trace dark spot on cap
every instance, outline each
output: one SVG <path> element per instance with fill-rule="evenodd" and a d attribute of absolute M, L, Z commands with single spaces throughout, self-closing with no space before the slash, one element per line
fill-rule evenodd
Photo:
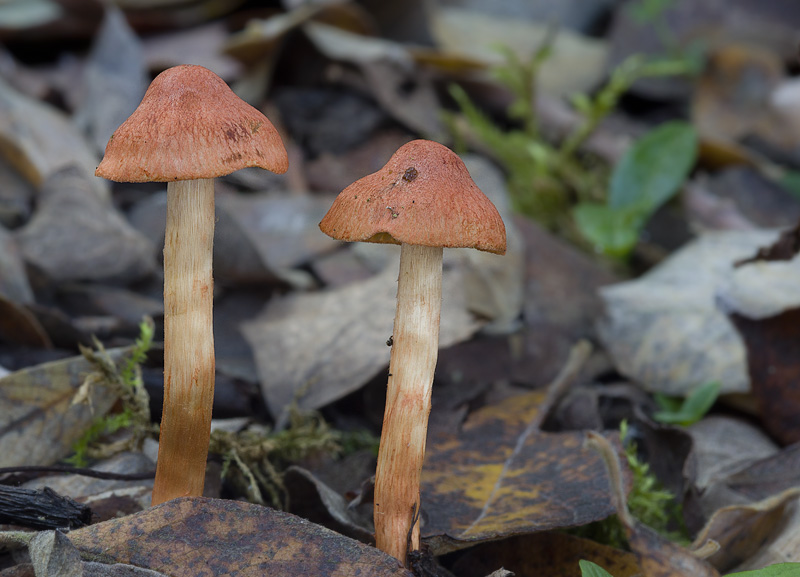
<path fill-rule="evenodd" d="M 402 178 L 407 182 L 411 182 L 417 178 L 418 174 L 417 168 L 412 167 L 406 168 L 406 170 Z"/>

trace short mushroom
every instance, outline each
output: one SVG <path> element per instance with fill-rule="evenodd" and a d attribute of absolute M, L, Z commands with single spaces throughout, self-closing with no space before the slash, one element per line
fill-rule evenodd
<path fill-rule="evenodd" d="M 385 412 L 376 473 L 374 511 L 377 547 L 406 563 L 409 535 L 411 551 L 419 548 L 419 524 L 414 521 L 420 505 L 419 486 L 425 447 L 433 378 L 438 355 L 439 324 L 442 294 L 442 265 L 443 247 L 469 247 L 504 255 L 506 248 L 505 226 L 496 208 L 474 183 L 461 159 L 446 147 L 431 141 L 417 140 L 400 147 L 382 169 L 357 181 L 341 192 L 319 225 L 323 232 L 339 240 L 401 244 L 400 269 Z"/>
<path fill-rule="evenodd" d="M 212 256 L 215 215 L 213 178 L 225 175 L 242 168 L 256 166 L 283 174 L 288 168 L 287 154 L 277 131 L 263 114 L 237 97 L 222 79 L 204 67 L 183 65 L 167 69 L 154 79 L 138 108 L 112 135 L 95 175 L 120 182 L 167 182 L 167 216 L 164 255 L 164 402 L 157 468 L 152 500 L 154 505 L 176 497 L 202 495 L 208 449 L 214 390 L 215 361 L 212 324 L 213 287 Z"/>

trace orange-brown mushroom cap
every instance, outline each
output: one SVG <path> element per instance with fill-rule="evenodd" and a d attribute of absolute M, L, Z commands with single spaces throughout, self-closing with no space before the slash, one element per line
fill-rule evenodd
<path fill-rule="evenodd" d="M 382 169 L 353 183 L 340 193 L 319 225 L 322 232 L 338 240 L 449 247 L 468 247 L 499 254 L 506 252 L 506 234 L 504 224 L 496 208 L 472 180 L 462 160 L 448 148 L 435 142 L 424 140 L 415 140 L 400 147 Z"/>
<path fill-rule="evenodd" d="M 224 81 L 211 71 L 201 66 L 183 65 L 165 70 L 153 80 L 138 108 L 113 134 L 107 145 L 104 157 L 94 174 L 111 180 L 125 182 L 162 182 L 211 178 L 225 175 L 245 167 L 261 167 L 277 173 L 287 172 L 288 157 L 278 132 L 263 114 L 236 96 Z"/>

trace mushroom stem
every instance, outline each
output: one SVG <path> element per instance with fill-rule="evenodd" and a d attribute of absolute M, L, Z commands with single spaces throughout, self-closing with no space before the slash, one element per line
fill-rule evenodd
<path fill-rule="evenodd" d="M 202 495 L 204 483 L 214 391 L 215 362 L 212 323 L 213 288 L 212 263 L 214 224 L 214 179 L 169 182 L 167 190 L 167 214 L 164 256 L 164 399 L 157 467 L 152 499 L 153 506 L 177 497 Z"/>
<path fill-rule="evenodd" d="M 420 476 L 424 457 L 433 378 L 438 355 L 440 313 L 442 296 L 442 248 L 402 244 L 392 351 L 390 363 L 386 405 L 376 473 L 374 507 L 374 516 L 377 547 L 405 563 L 408 550 L 418 550 L 420 535 L 419 523 L 415 523 L 414 514 L 420 507 Z"/>

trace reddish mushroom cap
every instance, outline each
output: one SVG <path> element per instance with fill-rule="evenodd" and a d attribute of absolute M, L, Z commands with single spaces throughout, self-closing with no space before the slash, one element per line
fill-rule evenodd
<path fill-rule="evenodd" d="M 428 140 L 415 140 L 399 148 L 382 169 L 355 182 L 340 193 L 319 226 L 324 233 L 339 240 L 449 247 L 469 247 L 499 254 L 506 252 L 506 234 L 503 222 L 496 208 L 472 180 L 464 164 L 457 155 L 443 145 Z"/>
<path fill-rule="evenodd" d="M 277 173 L 284 173 L 288 167 L 287 153 L 276 129 L 262 113 L 236 96 L 224 81 L 212 72 L 201 66 L 182 65 L 165 70 L 153 80 L 138 108 L 113 134 L 107 145 L 104 157 L 94 174 L 112 180 L 126 182 L 162 182 L 219 177 L 246 167 L 261 167 Z"/>

